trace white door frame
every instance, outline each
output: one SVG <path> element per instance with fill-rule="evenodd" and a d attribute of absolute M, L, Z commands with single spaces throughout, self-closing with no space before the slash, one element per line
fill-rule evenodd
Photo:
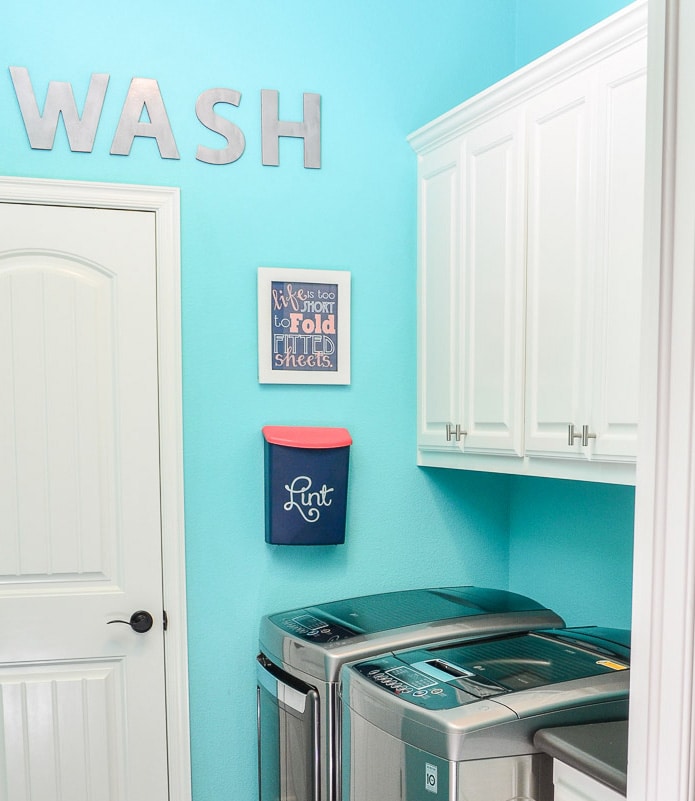
<path fill-rule="evenodd" d="M 629 801 L 691 801 L 695 796 L 695 688 L 692 681 L 695 662 L 695 95 L 691 79 L 695 71 L 695 6 L 691 0 L 649 0 L 648 47 L 648 93 L 645 242 L 640 441 L 637 468 L 633 603 L 633 629 L 629 741 L 628 796 Z"/>
<path fill-rule="evenodd" d="M 181 370 L 180 279 L 180 193 L 179 188 L 0 177 L 0 202 L 7 202 L 144 211 L 155 213 L 157 289 L 158 373 L 159 404 L 163 597 L 168 623 L 165 639 L 165 685 L 167 716 L 167 741 L 170 801 L 191 801 L 186 612 L 183 489 L 183 456 Z"/>

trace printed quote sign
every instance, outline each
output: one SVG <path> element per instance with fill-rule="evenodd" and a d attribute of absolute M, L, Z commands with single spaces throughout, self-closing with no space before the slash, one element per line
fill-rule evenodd
<path fill-rule="evenodd" d="M 337 284 L 298 283 L 273 280 L 271 295 L 271 370 L 325 370 L 338 371 L 338 299 L 339 289 Z"/>
<path fill-rule="evenodd" d="M 337 271 L 291 270 L 259 268 L 259 380 L 264 383 L 349 383 L 349 274 Z"/>

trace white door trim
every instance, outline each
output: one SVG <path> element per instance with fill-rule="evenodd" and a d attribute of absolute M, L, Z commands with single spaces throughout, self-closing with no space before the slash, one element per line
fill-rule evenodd
<path fill-rule="evenodd" d="M 168 619 L 168 628 L 165 636 L 167 727 L 167 745 L 169 764 L 169 801 L 191 801 L 191 791 L 187 652 L 183 491 L 183 457 L 181 371 L 180 280 L 180 193 L 179 188 L 0 177 L 0 202 L 9 202 L 128 210 L 151 211 L 156 215 L 158 367 L 161 491 L 163 597 Z"/>
<path fill-rule="evenodd" d="M 642 380 L 640 419 L 640 448 L 637 467 L 633 596 L 633 625 L 628 772 L 628 798 L 632 801 L 692 801 L 695 790 L 695 691 L 692 684 L 695 661 L 695 498 L 693 483 L 695 470 L 695 242 L 695 97 L 690 79 L 695 68 L 695 9 L 690 0 L 649 0 L 647 141 Z"/>

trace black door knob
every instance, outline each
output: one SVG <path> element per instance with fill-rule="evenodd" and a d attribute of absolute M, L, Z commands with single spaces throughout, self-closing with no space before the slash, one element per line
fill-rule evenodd
<path fill-rule="evenodd" d="M 144 633 L 150 630 L 153 625 L 153 618 L 151 614 L 144 610 L 139 610 L 132 614 L 129 621 L 121 620 L 114 620 L 108 621 L 108 624 L 115 623 L 122 623 L 130 626 L 136 633 Z"/>

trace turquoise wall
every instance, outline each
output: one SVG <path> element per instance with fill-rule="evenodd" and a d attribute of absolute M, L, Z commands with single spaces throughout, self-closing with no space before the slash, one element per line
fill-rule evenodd
<path fill-rule="evenodd" d="M 578 34 L 629 4 L 625 0 L 550 0 L 516 0 L 515 60 L 516 67 L 523 65 L 540 56 L 572 37 Z"/>
<path fill-rule="evenodd" d="M 568 625 L 599 625 L 629 628 L 631 620 L 632 549 L 634 516 L 634 487 L 516 477 L 511 479 L 510 502 L 510 589 L 544 599 L 545 603 L 562 614 Z"/>
<path fill-rule="evenodd" d="M 0 37 L 0 172 L 6 175 L 180 186 L 181 190 L 184 447 L 192 745 L 194 801 L 251 801 L 256 798 L 254 665 L 258 620 L 263 613 L 329 598 L 412 586 L 466 583 L 524 589 L 566 615 L 594 617 L 603 602 L 578 599 L 547 581 L 535 585 L 528 580 L 529 544 L 546 543 L 534 551 L 538 576 L 569 539 L 553 527 L 556 504 L 576 489 L 556 491 L 554 482 L 521 482 L 501 476 L 418 469 L 415 465 L 415 159 L 404 139 L 408 133 L 493 82 L 617 4 L 454 0 L 409 5 L 361 0 L 336 6 L 315 0 L 238 2 L 92 4 L 38 1 L 4 8 Z M 258 266 L 333 268 L 352 272 L 352 384 L 348 387 L 261 386 L 256 381 L 256 271 Z M 353 434 L 347 543 L 333 548 L 281 548 L 263 543 L 263 459 L 261 427 L 266 424 L 345 426 Z M 91 72 L 107 72 L 111 78 L 93 153 L 70 153 L 62 127 L 50 152 L 30 149 L 7 70 L 10 65 L 28 67 L 41 108 L 49 81 L 70 81 L 81 109 Z M 260 89 L 278 89 L 282 119 L 300 119 L 302 92 L 322 94 L 322 169 L 304 170 L 299 141 L 282 140 L 279 167 L 262 167 L 260 157 Z M 157 78 L 181 157 L 178 161 L 160 159 L 154 140 L 137 140 L 129 156 L 111 156 L 108 151 L 132 77 Z M 211 87 L 230 87 L 242 93 L 241 107 L 225 111 L 246 135 L 246 151 L 237 163 L 216 167 L 195 161 L 196 146 L 223 147 L 222 139 L 201 127 L 193 112 L 197 95 Z M 572 545 L 580 551 L 589 531 L 594 559 L 606 522 L 574 512 Z M 611 510 L 624 492 L 587 486 L 581 495 Z M 534 540 L 534 509 L 548 496 L 542 541 Z M 585 558 L 577 562 L 576 584 L 594 564 Z M 610 549 L 609 559 L 624 560 L 624 542 Z"/>

